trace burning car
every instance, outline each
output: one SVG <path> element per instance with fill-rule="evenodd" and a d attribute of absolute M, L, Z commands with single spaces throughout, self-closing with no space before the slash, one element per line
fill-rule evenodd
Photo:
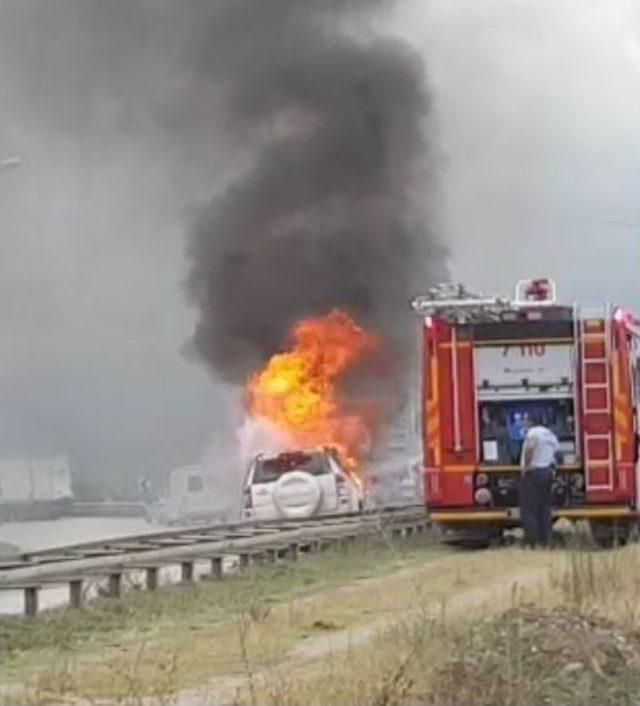
<path fill-rule="evenodd" d="M 309 518 L 313 516 L 359 512 L 363 506 L 362 492 L 356 480 L 344 468 L 335 453 L 329 449 L 314 449 L 310 450 L 289 451 L 271 455 L 262 454 L 255 457 L 250 466 L 244 485 L 243 494 L 242 519 L 249 521 L 264 520 Z"/>

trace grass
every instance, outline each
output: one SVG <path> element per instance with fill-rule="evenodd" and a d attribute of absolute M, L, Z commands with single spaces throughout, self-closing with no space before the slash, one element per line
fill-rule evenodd
<path fill-rule="evenodd" d="M 92 698 L 107 696 L 123 700 L 133 695 L 155 695 L 160 682 L 177 689 L 197 684 L 208 675 L 241 669 L 247 658 L 261 665 L 275 659 L 308 635 L 354 625 L 369 618 L 366 605 L 349 595 L 350 590 L 341 598 L 339 614 L 327 604 L 332 593 L 344 591 L 344 585 L 365 587 L 369 580 L 447 555 L 447 551 L 425 536 L 408 539 L 393 546 L 383 537 L 360 539 L 349 553 L 331 550 L 306 558 L 295 565 L 261 566 L 216 582 L 200 582 L 188 587 L 166 587 L 154 593 L 135 591 L 118 601 L 98 598 L 79 611 L 62 609 L 45 612 L 35 620 L 0 618 L 0 683 L 27 684 L 29 694 L 37 694 L 41 703 L 52 695 L 77 694 Z M 242 637 L 241 626 L 249 626 Z"/>
<path fill-rule="evenodd" d="M 238 704 L 296 706 L 306 704 L 423 704 L 427 706 L 527 706 L 550 703 L 559 706 L 631 704 L 640 687 L 639 584 L 640 550 L 637 545 L 605 552 L 575 548 L 555 552 L 525 551 L 514 548 L 466 553 L 439 548 L 430 538 L 416 537 L 392 545 L 383 537 L 360 540 L 348 555 L 338 550 L 307 557 L 297 564 L 257 568 L 219 582 L 205 582 L 186 587 L 162 589 L 155 594 L 135 592 L 120 601 L 98 600 L 79 612 L 64 610 L 47 612 L 35 621 L 0 620 L 0 681 L 13 683 L 8 696 L 17 704 L 58 703 L 76 698 L 125 704 L 170 704 L 178 690 L 197 688 L 206 703 L 228 702 L 235 697 Z"/>
<path fill-rule="evenodd" d="M 635 544 L 625 548 L 619 548 L 606 551 L 575 551 L 567 553 L 564 562 L 552 575 L 552 584 L 560 594 L 560 602 L 588 615 L 598 615 L 614 620 L 629 629 L 636 629 L 640 622 L 640 548 Z"/>
<path fill-rule="evenodd" d="M 240 694 L 239 703 L 292 706 L 319 706 L 332 703 L 384 706 L 391 704 L 420 704 L 426 706 L 600 706 L 628 706 L 639 704 L 640 682 L 640 625 L 637 614 L 640 549 L 634 546 L 609 552 L 576 550 L 553 553 L 553 566 L 544 590 L 512 590 L 508 604 L 500 606 L 501 597 L 495 592 L 492 605 L 438 615 L 418 601 L 411 615 L 382 631 L 369 643 L 323 663 L 307 664 L 293 673 L 273 672 L 254 688 L 254 694 Z M 511 553 L 509 558 L 524 561 L 541 553 Z M 487 554 L 489 564 L 496 559 Z"/>
<path fill-rule="evenodd" d="M 434 674 L 426 701 L 444 706 L 537 706 L 548 703 L 556 706 L 599 705 L 622 706 L 636 703 L 640 682 L 640 646 L 636 635 L 629 635 L 615 623 L 583 615 L 565 607 L 558 607 L 553 610 L 529 609 L 515 609 L 488 621 L 478 623 L 454 632 L 449 644 L 450 655 Z"/>

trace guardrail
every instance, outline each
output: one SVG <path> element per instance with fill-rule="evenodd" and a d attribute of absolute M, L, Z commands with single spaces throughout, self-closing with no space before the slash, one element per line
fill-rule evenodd
<path fill-rule="evenodd" d="M 143 502 L 127 501 L 105 501 L 101 502 L 81 501 L 73 501 L 70 506 L 68 511 L 68 515 L 76 517 L 144 517 L 145 509 Z"/>
<path fill-rule="evenodd" d="M 224 558 L 231 556 L 238 557 L 239 568 L 247 567 L 252 561 L 277 561 L 280 557 L 295 561 L 301 551 L 312 551 L 336 543 L 349 544 L 359 535 L 384 531 L 396 536 L 404 536 L 424 530 L 427 525 L 426 510 L 421 504 L 406 507 L 390 508 L 377 512 L 324 517 L 300 521 L 295 520 L 225 525 L 208 525 L 71 545 L 25 554 L 0 562 L 0 590 L 24 591 L 24 615 L 35 616 L 38 612 L 40 590 L 47 586 L 67 584 L 69 589 L 69 605 L 77 609 L 83 603 L 83 587 L 87 581 L 99 578 L 107 580 L 107 594 L 115 598 L 122 594 L 122 581 L 124 574 L 143 571 L 147 590 L 156 590 L 160 568 L 179 565 L 181 582 L 194 581 L 194 564 L 205 560 L 210 563 L 210 578 L 221 579 L 225 572 Z"/>

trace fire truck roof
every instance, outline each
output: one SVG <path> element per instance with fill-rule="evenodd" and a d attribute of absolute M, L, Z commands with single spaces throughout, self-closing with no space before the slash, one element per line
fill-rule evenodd
<path fill-rule="evenodd" d="M 488 297 L 471 293 L 458 283 L 447 283 L 431 288 L 427 294 L 413 299 L 412 306 L 416 312 L 425 316 L 436 316 L 451 323 L 495 323 L 542 320 L 551 321 L 571 321 L 575 315 L 573 307 L 556 304 L 556 288 L 554 283 L 547 279 L 521 280 L 516 286 L 516 297 L 512 300 L 503 296 Z"/>
<path fill-rule="evenodd" d="M 455 326 L 461 337 L 470 337 L 477 341 L 491 341 L 521 339 L 564 339 L 575 338 L 579 320 L 592 318 L 611 320 L 624 325 L 630 335 L 640 338 L 640 321 L 626 308 L 607 305 L 595 309 L 581 309 L 575 304 L 571 306 L 556 302 L 556 285 L 549 279 L 532 279 L 517 282 L 515 299 L 499 296 L 487 296 L 474 294 L 458 283 L 447 283 L 431 288 L 427 295 L 416 297 L 411 305 L 418 315 L 424 316 L 428 327 L 438 321 Z"/>

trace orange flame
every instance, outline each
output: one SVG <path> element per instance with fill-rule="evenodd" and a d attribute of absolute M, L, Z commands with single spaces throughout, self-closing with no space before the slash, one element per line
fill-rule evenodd
<path fill-rule="evenodd" d="M 301 447 L 314 446 L 329 446 L 335 449 L 348 469 L 355 472 L 362 454 L 370 442 L 370 431 L 363 414 L 344 410 L 348 406 L 339 394 L 339 383 L 345 372 L 362 362 L 376 347 L 377 343 L 373 335 L 357 325 L 345 312 L 335 310 L 326 315 L 303 320 L 294 325 L 289 335 L 292 343 L 290 350 L 275 355 L 249 380 L 248 397 L 249 409 L 252 415 L 265 418 L 288 434 L 293 443 Z"/>

